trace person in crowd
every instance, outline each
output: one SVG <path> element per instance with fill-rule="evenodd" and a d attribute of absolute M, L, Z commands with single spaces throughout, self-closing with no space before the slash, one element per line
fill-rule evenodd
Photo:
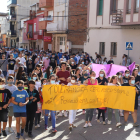
<path fill-rule="evenodd" d="M 7 80 L 7 84 L 8 83 L 5 87 L 5 89 L 8 89 L 13 95 L 13 92 L 17 90 L 17 88 L 14 84 L 14 77 L 13 76 L 9 76 Z M 12 117 L 14 116 L 13 107 L 13 103 L 10 103 L 9 107 L 9 111 L 8 115 L 9 119 L 9 129 L 8 127 L 9 132 L 13 132 L 12 127 L 11 129 L 12 121 Z"/>
<path fill-rule="evenodd" d="M 43 77 L 49 79 L 50 75 L 54 73 L 53 72 L 52 66 L 48 66 L 48 67 L 46 71 L 45 77 Z"/>
<path fill-rule="evenodd" d="M 125 54 L 123 54 L 122 60 L 123 58 L 122 65 L 123 66 L 127 66 L 127 55 Z"/>
<path fill-rule="evenodd" d="M 42 90 L 41 89 L 41 81 L 39 79 L 38 75 L 35 73 L 33 73 L 32 76 L 32 80 L 36 81 L 35 82 L 35 89 L 38 91 Z"/>
<path fill-rule="evenodd" d="M 6 78 L 7 74 L 7 66 L 8 62 L 4 53 L 2 56 L 2 59 L 0 59 L 0 68 L 2 71 L 5 78 Z"/>
<path fill-rule="evenodd" d="M 108 86 L 121 86 L 119 82 L 118 81 L 118 77 L 119 76 L 115 75 L 111 77 L 110 83 L 108 83 Z M 116 127 L 120 127 L 122 124 L 120 122 L 119 109 L 115 109 L 115 117 L 117 124 L 116 122 Z M 112 117 L 113 109 L 109 108 L 108 109 L 108 124 L 111 124 Z"/>
<path fill-rule="evenodd" d="M 46 59 L 47 55 L 45 52 L 43 54 L 42 61 L 44 61 Z"/>
<path fill-rule="evenodd" d="M 133 125 L 134 127 L 138 127 L 139 125 L 137 122 L 137 117 L 138 103 L 138 97 L 140 94 L 140 89 L 138 85 L 136 84 L 135 83 L 135 77 L 134 76 L 130 76 L 128 80 L 128 83 L 124 86 L 129 86 L 136 87 L 136 92 L 135 101 L 134 112 L 131 112 L 132 117 L 134 122 Z M 129 116 L 129 111 L 124 111 L 124 124 L 127 125 L 127 121 Z M 135 71 L 134 69 L 133 72 Z"/>
<path fill-rule="evenodd" d="M 41 60 L 41 57 L 38 55 L 34 62 L 35 66 L 37 66 Z"/>
<path fill-rule="evenodd" d="M 17 83 L 17 86 L 18 90 L 14 91 L 12 95 L 12 103 L 14 104 L 13 108 L 14 114 L 15 119 L 16 117 L 16 128 L 17 134 L 16 138 L 19 139 L 21 135 L 23 138 L 24 134 L 24 130 L 26 123 L 26 106 L 29 101 L 28 93 L 24 90 L 23 91 L 24 86 L 24 82 L 21 80 L 20 79 Z M 22 120 L 21 132 L 20 130 L 20 120 Z"/>
<path fill-rule="evenodd" d="M 77 60 L 77 63 L 75 64 L 78 64 L 80 59 L 80 57 L 78 53 L 76 53 L 76 56 L 75 56 Z"/>
<path fill-rule="evenodd" d="M 3 78 L 4 78 L 4 76 L 2 70 L 0 68 L 0 77 Z"/>
<path fill-rule="evenodd" d="M 31 57 L 28 57 L 30 58 L 26 61 L 27 69 L 28 77 L 29 75 L 33 70 L 33 62 Z"/>
<path fill-rule="evenodd" d="M 76 66 L 77 68 L 76 62 L 74 62 L 72 61 L 70 65 L 70 66 L 72 70 L 73 74 L 75 74 Z"/>
<path fill-rule="evenodd" d="M 29 89 L 26 90 L 28 94 L 29 98 L 29 101 L 27 105 L 26 104 L 27 116 L 27 120 L 25 130 L 26 134 L 27 132 L 29 137 L 33 137 L 32 133 L 33 123 L 36 113 L 37 109 L 37 102 L 41 101 L 40 100 L 39 96 L 39 92 L 35 89 L 35 82 L 34 80 L 30 80 L 28 84 L 29 84 Z"/>
<path fill-rule="evenodd" d="M 135 68 L 133 71 L 132 76 L 136 77 L 135 78 L 135 84 L 140 85 L 140 75 L 138 75 L 138 71 L 139 73 L 138 68 Z"/>
<path fill-rule="evenodd" d="M 51 58 L 50 56 L 50 66 L 52 66 L 53 70 L 54 70 L 57 65 L 57 58 L 56 58 L 54 53 L 53 53 Z"/>
<path fill-rule="evenodd" d="M 84 59 L 84 64 L 87 66 L 90 62 L 90 60 L 88 54 L 87 54 Z"/>
<path fill-rule="evenodd" d="M 138 68 L 138 72 L 139 70 L 138 75 L 140 75 L 140 71 L 139 66 L 138 64 L 135 64 L 135 68 Z"/>
<path fill-rule="evenodd" d="M 97 122 L 100 123 L 100 120 L 99 120 L 102 113 L 103 122 L 103 125 L 106 125 L 105 118 L 105 113 L 107 109 L 106 107 L 100 107 L 102 108 L 98 108 L 98 117 Z"/>
<path fill-rule="evenodd" d="M 45 68 L 46 69 L 47 69 L 50 63 L 50 58 L 49 60 L 48 54 L 44 60 L 43 59 L 43 64 Z"/>
<path fill-rule="evenodd" d="M 110 57 L 110 59 L 107 64 L 114 64 L 113 57 Z"/>
<path fill-rule="evenodd" d="M 47 131 L 48 127 L 48 120 L 49 112 L 51 112 L 51 116 L 52 128 L 52 132 L 55 133 L 57 132 L 56 127 L 56 122 L 55 115 L 55 111 L 49 110 L 44 110 L 43 113 L 44 111 L 45 121 L 45 128 Z M 48 85 L 54 85 L 56 82 L 56 76 L 52 74 L 52 76 L 51 74 L 49 78 L 50 80 L 50 81 Z"/>
<path fill-rule="evenodd" d="M 23 80 L 24 82 L 28 80 L 28 79 L 25 72 L 24 73 L 24 68 L 23 67 L 19 67 L 18 72 L 16 76 L 16 84 L 19 80 Z"/>
<path fill-rule="evenodd" d="M 106 78 L 106 74 L 104 70 L 101 70 L 99 73 L 99 77 L 97 78 L 99 86 L 100 85 L 107 85 L 108 84 L 108 80 Z"/>
<path fill-rule="evenodd" d="M 84 126 L 82 127 L 87 128 L 88 126 L 91 127 L 92 126 L 91 122 L 93 117 L 93 113 L 94 109 L 86 109 L 86 120 L 85 118 L 86 121 Z M 84 83 L 84 85 L 98 85 L 98 82 L 96 78 L 96 73 L 93 71 L 91 71 L 90 74 L 90 78 L 87 79 Z"/>
<path fill-rule="evenodd" d="M 53 72 L 53 74 L 55 74 L 58 75 L 56 74 L 60 71 L 60 67 L 58 66 L 56 66 Z"/>
<path fill-rule="evenodd" d="M 26 62 L 25 58 L 24 58 L 22 53 L 19 53 L 19 57 L 16 59 L 20 60 L 21 63 L 25 66 L 26 66 Z"/>
<path fill-rule="evenodd" d="M 32 72 L 32 73 L 36 73 L 37 74 L 39 79 L 43 78 L 43 73 L 41 69 L 41 65 L 39 63 L 38 66 L 37 64 L 35 68 Z"/>
<path fill-rule="evenodd" d="M 70 76 L 74 74 L 73 73 L 72 70 L 70 66 L 67 66 L 66 69 L 70 74 Z"/>
<path fill-rule="evenodd" d="M 10 59 L 8 59 L 8 63 L 7 68 L 9 76 L 13 76 L 14 78 L 14 67 L 16 62 L 14 58 L 13 59 L 13 54 L 10 54 Z"/>
<path fill-rule="evenodd" d="M 127 71 L 126 69 L 125 74 L 123 78 L 123 84 L 122 85 L 124 86 L 128 84 L 128 80 L 130 75 L 130 71 L 128 69 Z"/>
<path fill-rule="evenodd" d="M 73 58 L 76 64 L 77 64 L 77 60 L 78 61 L 76 56 L 77 55 L 73 54 Z"/>
<path fill-rule="evenodd" d="M 106 56 L 102 62 L 103 65 L 107 65 L 107 59 Z"/>
<path fill-rule="evenodd" d="M 1 131 L 3 135 L 5 138 L 7 136 L 6 129 L 7 122 L 8 112 L 9 107 L 8 107 L 11 102 L 11 94 L 12 96 L 11 92 L 7 89 L 5 89 L 5 79 L 0 78 L 0 135 L 1 137 Z M 1 129 L 1 124 L 3 121 L 3 127 L 2 132 Z M 2 98 L 3 97 L 5 98 Z"/>
<path fill-rule="evenodd" d="M 68 83 L 68 79 L 70 76 L 70 72 L 66 70 L 66 63 L 64 62 L 62 62 L 61 65 L 62 70 L 58 72 L 56 76 L 59 78 L 60 82 L 60 84 L 62 84 L 67 85 Z M 68 112 L 64 111 L 64 116 L 67 117 L 67 113 Z M 58 116 L 62 116 L 62 111 L 60 111 L 60 114 L 59 112 Z"/>
<path fill-rule="evenodd" d="M 62 51 L 62 49 L 60 49 L 60 52 L 58 54 L 58 59 L 61 59 L 63 54 Z"/>
<path fill-rule="evenodd" d="M 76 114 L 77 110 L 69 110 L 69 126 L 70 124 L 69 129 L 71 132 L 73 128 L 76 128 L 75 124 L 74 126 L 75 117 L 76 119 Z M 73 75 L 71 77 L 71 82 L 69 82 L 67 86 L 77 85 L 77 76 Z"/>
<path fill-rule="evenodd" d="M 80 72 L 81 70 L 81 69 L 77 67 L 75 71 L 75 75 L 77 78 L 77 80 L 78 82 L 81 76 Z"/>

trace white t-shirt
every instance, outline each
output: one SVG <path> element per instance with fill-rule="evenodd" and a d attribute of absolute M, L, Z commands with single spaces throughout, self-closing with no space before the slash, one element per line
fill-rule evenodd
<path fill-rule="evenodd" d="M 21 60 L 20 61 L 24 66 L 24 64 L 26 61 L 24 57 L 19 58 L 21 57 L 19 57 L 15 60 L 19 59 L 17 60 Z"/>
<path fill-rule="evenodd" d="M 48 57 L 43 57 L 42 60 L 43 61 Z"/>
<path fill-rule="evenodd" d="M 106 61 L 101 63 L 104 65 L 108 64 L 107 63 Z"/>
<path fill-rule="evenodd" d="M 108 86 L 115 86 L 117 84 L 109 83 L 108 82 Z"/>
<path fill-rule="evenodd" d="M 35 86 L 36 90 L 38 90 L 41 86 L 41 82 L 40 81 L 36 81 Z"/>

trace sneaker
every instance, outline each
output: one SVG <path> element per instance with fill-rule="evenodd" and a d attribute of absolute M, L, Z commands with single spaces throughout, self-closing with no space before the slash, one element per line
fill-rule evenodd
<path fill-rule="evenodd" d="M 8 130 L 11 134 L 13 131 L 11 127 L 9 127 Z"/>
<path fill-rule="evenodd" d="M 32 133 L 28 133 L 28 135 L 31 139 L 33 137 Z"/>
<path fill-rule="evenodd" d="M 83 110 L 82 114 L 85 114 L 85 110 Z"/>
<path fill-rule="evenodd" d="M 4 137 L 7 137 L 7 134 L 5 130 L 2 130 L 2 133 Z"/>
<path fill-rule="evenodd" d="M 124 122 L 124 126 L 127 126 L 128 124 L 128 122 Z"/>
<path fill-rule="evenodd" d="M 65 110 L 64 115 L 64 117 L 67 117 L 67 112 Z"/>
<path fill-rule="evenodd" d="M 72 126 L 73 128 L 77 128 L 77 126 L 73 124 Z"/>
<path fill-rule="evenodd" d="M 122 125 L 120 122 L 116 124 L 116 127 L 118 127 Z"/>
<path fill-rule="evenodd" d="M 119 114 L 121 115 L 119 116 L 124 117 L 124 114 L 122 113 Z"/>
<path fill-rule="evenodd" d="M 100 123 L 100 120 L 97 120 L 98 123 Z"/>
<path fill-rule="evenodd" d="M 108 120 L 107 124 L 109 124 L 110 126 L 111 123 L 112 122 Z"/>
<path fill-rule="evenodd" d="M 103 125 L 106 125 L 106 122 L 103 122 Z"/>
<path fill-rule="evenodd" d="M 133 126 L 135 127 L 139 127 L 139 124 L 138 123 L 134 123 Z"/>
<path fill-rule="evenodd" d="M 88 124 L 86 122 L 85 125 L 82 127 L 87 128 L 88 126 Z"/>
<path fill-rule="evenodd" d="M 24 133 L 24 129 L 21 129 L 21 134 L 20 134 L 23 138 Z"/>
<path fill-rule="evenodd" d="M 56 129 L 52 129 L 52 133 L 56 133 L 58 131 Z"/>
<path fill-rule="evenodd" d="M 20 139 L 20 133 L 17 133 L 16 138 L 16 139 Z"/>
<path fill-rule="evenodd" d="M 91 127 L 93 125 L 90 123 L 88 123 L 88 126 Z"/>
<path fill-rule="evenodd" d="M 131 112 L 129 112 L 129 115 L 131 115 Z"/>
<path fill-rule="evenodd" d="M 56 116 L 62 117 L 63 116 L 62 112 L 58 112 L 60 113 Z"/>
<path fill-rule="evenodd" d="M 69 130 L 72 131 L 73 127 L 71 126 L 69 126 Z"/>
<path fill-rule="evenodd" d="M 37 127 L 40 128 L 40 124 L 37 124 Z"/>
<path fill-rule="evenodd" d="M 48 126 L 46 124 L 45 127 L 46 131 L 48 128 Z"/>

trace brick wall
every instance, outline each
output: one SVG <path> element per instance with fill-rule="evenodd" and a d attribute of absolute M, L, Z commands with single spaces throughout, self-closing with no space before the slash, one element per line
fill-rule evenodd
<path fill-rule="evenodd" d="M 69 12 L 68 16 L 69 14 L 68 23 L 68 31 L 69 29 L 68 36 L 68 41 L 71 41 L 72 43 L 72 45 L 84 45 L 84 41 L 86 41 L 86 37 L 87 21 L 87 0 L 69 0 Z M 76 16 L 71 16 L 73 15 L 78 15 Z"/>

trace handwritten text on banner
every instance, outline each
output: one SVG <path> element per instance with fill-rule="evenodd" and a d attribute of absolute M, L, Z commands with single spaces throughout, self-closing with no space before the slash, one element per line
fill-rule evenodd
<path fill-rule="evenodd" d="M 112 86 L 83 86 L 85 85 L 77 86 L 71 86 L 51 85 L 45 85 L 43 88 L 43 109 L 52 110 L 67 110 L 95 108 L 103 107 L 107 107 L 115 109 L 119 109 L 131 111 L 134 111 L 134 105 L 136 92 L 134 87 L 130 87 Z"/>

